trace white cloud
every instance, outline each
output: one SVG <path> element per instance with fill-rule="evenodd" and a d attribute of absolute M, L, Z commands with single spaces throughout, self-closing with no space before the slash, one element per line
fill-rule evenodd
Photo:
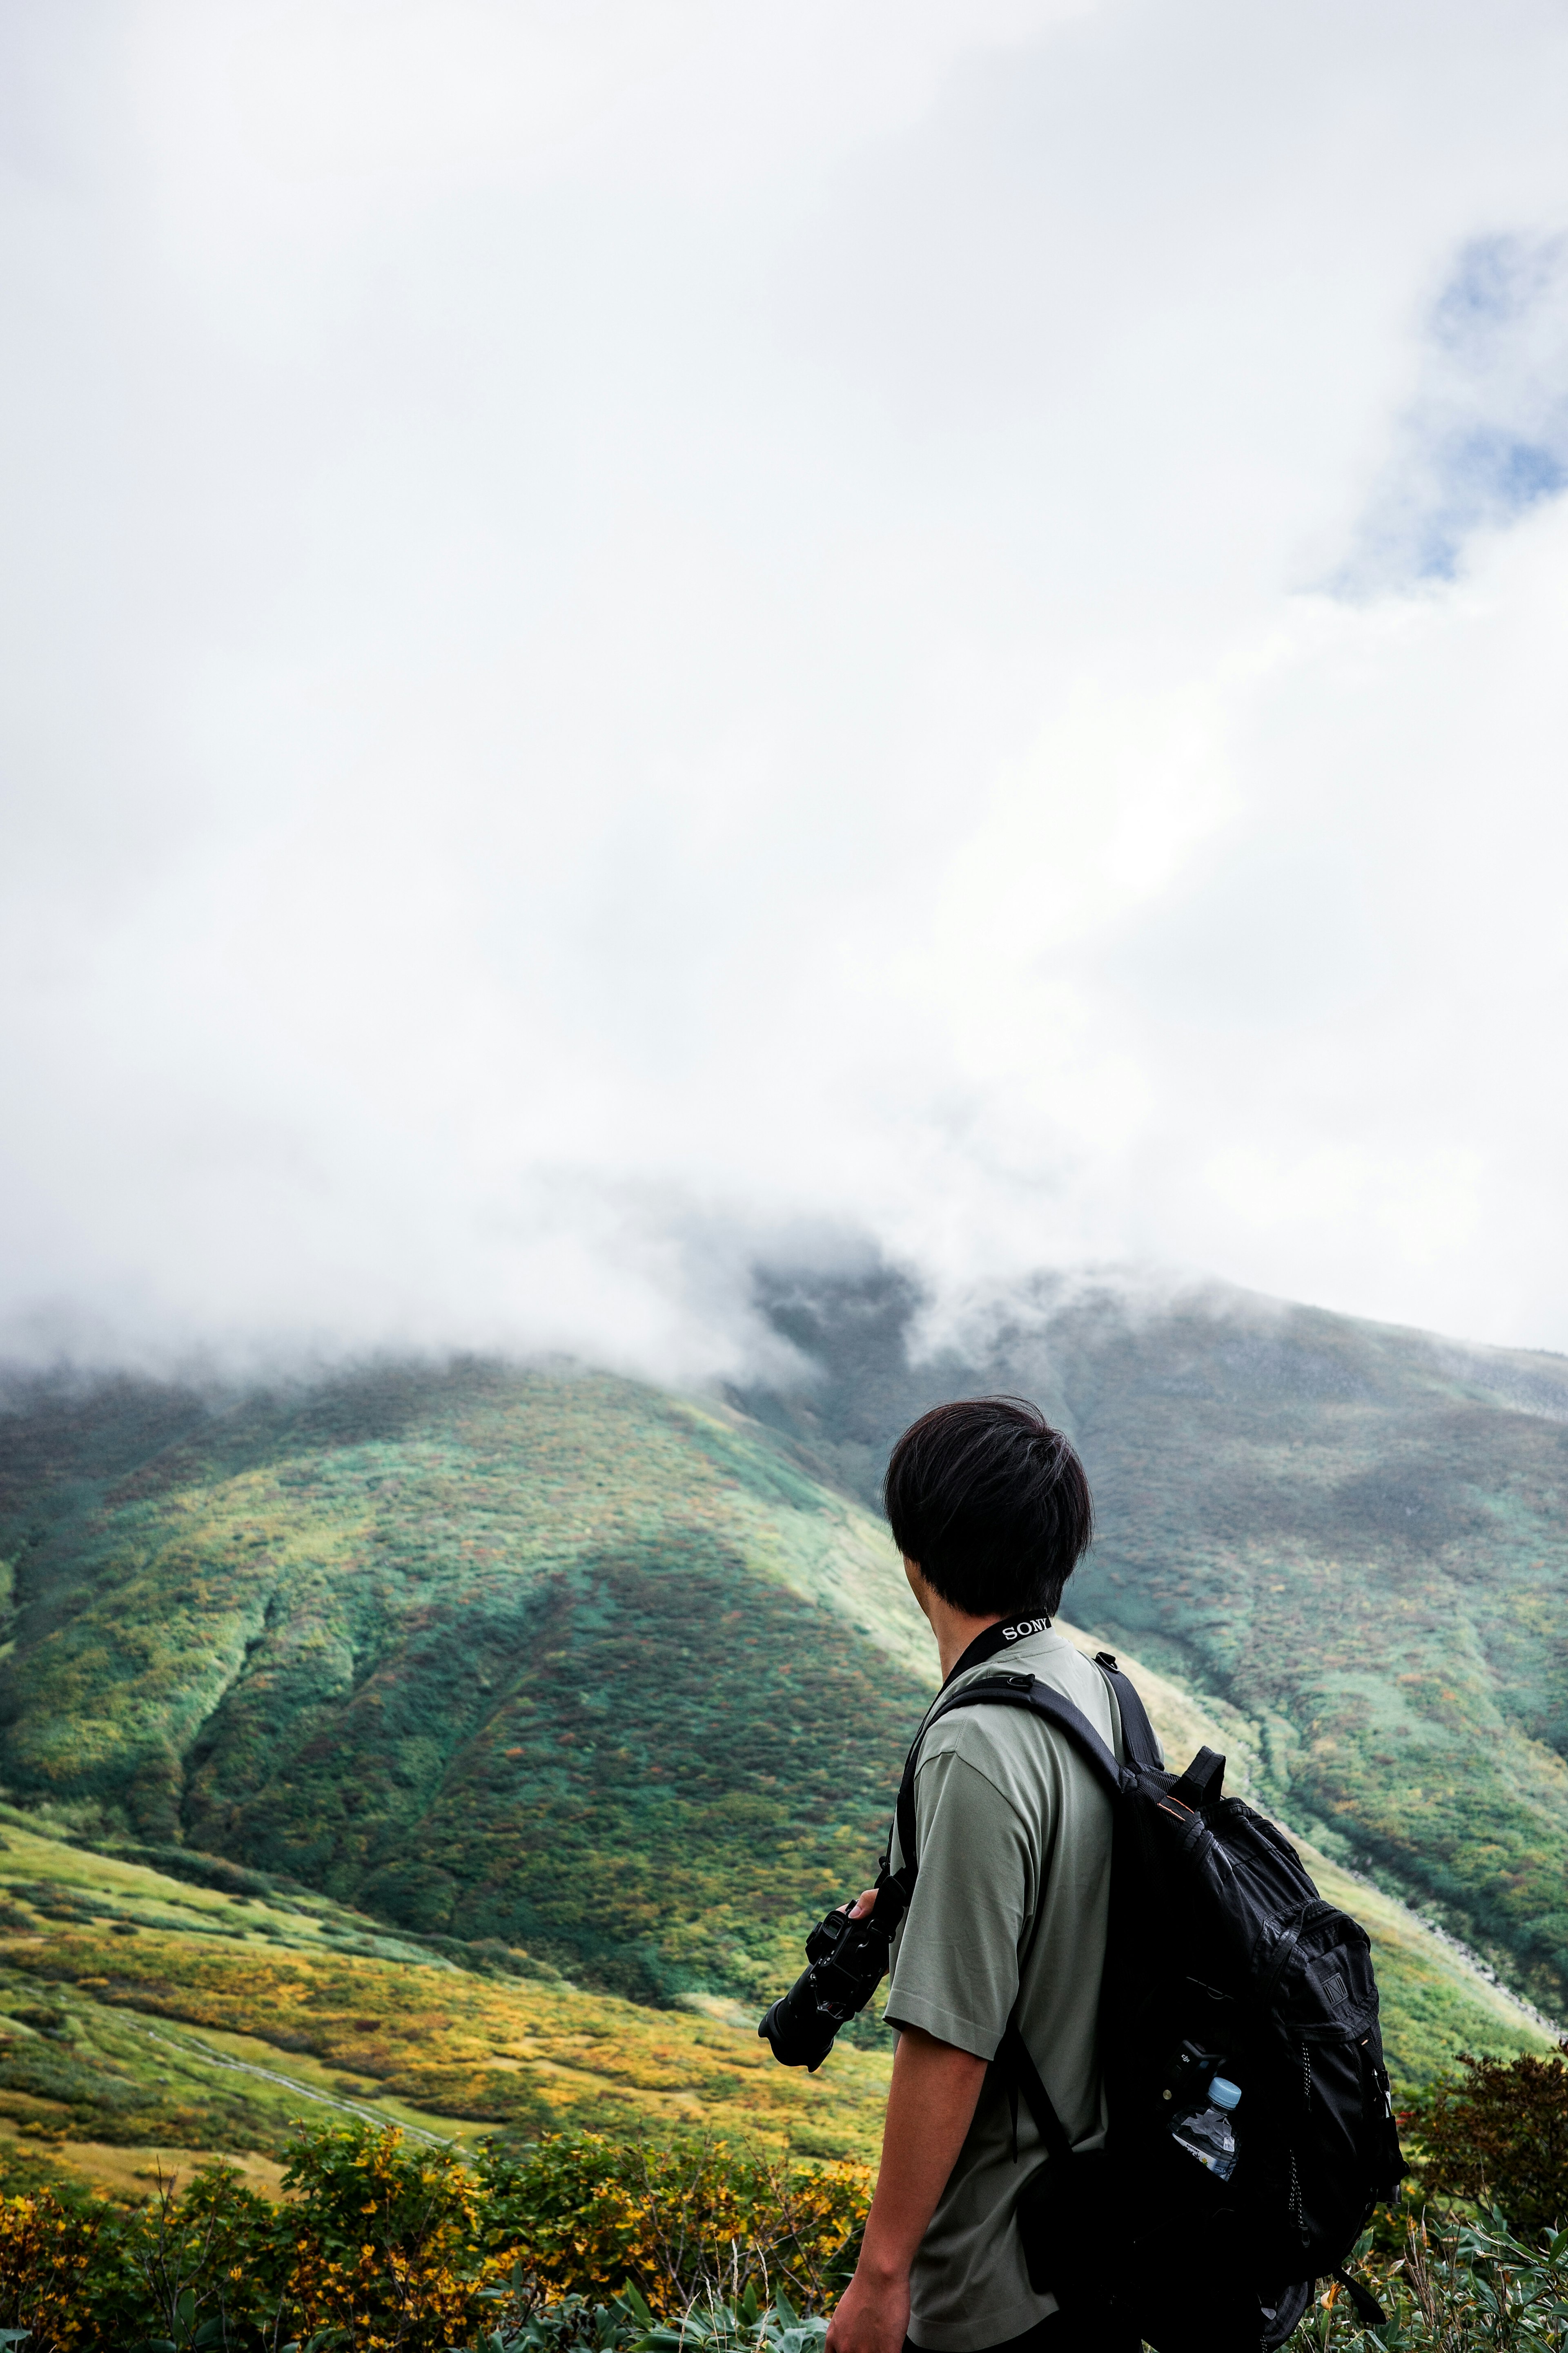
<path fill-rule="evenodd" d="M 11 467 L 4 541 L 4 1159 L 0 1322 L 26 1346 L 527 1342 L 693 1370 L 723 1358 L 747 1234 L 866 1229 L 957 1282 L 1059 1260 L 1138 1257 L 1483 1337 L 1568 1346 L 1568 1287 L 1555 1238 L 1568 1147 L 1558 1091 L 1568 502 L 1477 472 L 1478 434 L 1558 448 L 1564 34 L 1554 6 L 1134 5 L 555 6 L 418 0 L 152 0 L 81 11 L 34 4 L 9 12 L 0 251 L 11 321 L 0 397 Z"/>

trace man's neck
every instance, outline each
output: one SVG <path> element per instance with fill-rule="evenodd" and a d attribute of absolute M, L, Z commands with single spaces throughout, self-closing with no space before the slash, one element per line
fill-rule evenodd
<path fill-rule="evenodd" d="M 946 1601 L 924 1577 L 917 1563 L 906 1556 L 903 1563 L 906 1577 L 915 1599 L 929 1624 L 937 1645 L 943 1683 L 969 1645 L 985 1630 L 1001 1622 L 1001 1612 L 970 1617 Z"/>
<path fill-rule="evenodd" d="M 972 1642 L 984 1630 L 1001 1622 L 1001 1613 L 972 1617 L 958 1611 L 931 1593 L 927 1614 L 938 1649 L 942 1677 L 945 1681 Z"/>

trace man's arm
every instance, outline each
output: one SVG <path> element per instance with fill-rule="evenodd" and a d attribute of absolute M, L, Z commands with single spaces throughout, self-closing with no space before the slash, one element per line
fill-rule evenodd
<path fill-rule="evenodd" d="M 900 2033 L 894 2061 L 879 2172 L 856 2274 L 834 2314 L 827 2336 L 827 2353 L 900 2353 L 909 2325 L 910 2266 L 969 2130 L 988 2063 L 912 2026 Z"/>

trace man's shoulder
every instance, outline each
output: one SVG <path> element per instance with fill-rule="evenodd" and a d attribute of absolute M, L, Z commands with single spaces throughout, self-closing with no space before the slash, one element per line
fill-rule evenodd
<path fill-rule="evenodd" d="M 1032 1778 L 1078 1753 L 1067 1736 L 1039 1716 L 1010 1704 L 979 1704 L 952 1710 L 931 1727 L 921 1746 L 921 1766 L 940 1757 L 956 1757 L 1011 1790 L 1021 1772 Z M 1071 1702 L 1109 1745 L 1114 1743 L 1116 1727 L 1109 1686 L 1098 1667 L 1064 1637 L 1048 1631 L 1028 1637 L 1007 1653 L 966 1674 L 958 1688 L 1000 1670 L 1030 1673 Z"/>
<path fill-rule="evenodd" d="M 1025 1637 L 1005 1651 L 968 1671 L 952 1687 L 956 1690 L 1001 1672 L 1030 1674 L 1070 1700 L 1099 1730 L 1111 1721 L 1110 1689 L 1103 1673 L 1089 1657 L 1055 1629 L 1047 1628 Z M 979 1716 L 1014 1715 L 1018 1712 L 1004 1708 L 973 1708 L 957 1711 L 935 1729 L 940 1731 Z"/>

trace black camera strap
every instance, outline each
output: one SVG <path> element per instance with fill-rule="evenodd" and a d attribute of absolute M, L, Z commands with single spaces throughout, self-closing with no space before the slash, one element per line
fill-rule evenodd
<path fill-rule="evenodd" d="M 1047 1615 L 997 1622 L 986 1628 L 970 1643 L 944 1679 L 942 1688 L 944 1693 L 958 1677 L 1020 1641 L 1049 1630 L 1053 1621 Z"/>

